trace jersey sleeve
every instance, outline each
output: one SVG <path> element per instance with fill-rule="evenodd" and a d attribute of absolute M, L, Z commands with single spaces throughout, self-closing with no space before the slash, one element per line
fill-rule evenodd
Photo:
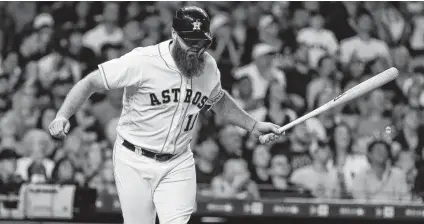
<path fill-rule="evenodd" d="M 102 77 L 106 90 L 113 89 L 123 88 L 125 87 L 137 85 L 141 82 L 143 75 L 143 58 L 138 54 L 132 51 L 116 59 L 113 59 L 98 65 L 99 70 L 102 76 Z"/>
<path fill-rule="evenodd" d="M 211 93 L 208 100 L 207 100 L 205 104 L 207 109 L 210 110 L 211 110 L 216 103 L 224 96 L 224 90 L 222 89 L 221 82 L 221 75 L 219 69 L 216 69 L 217 79 L 217 80 L 216 84 Z"/>

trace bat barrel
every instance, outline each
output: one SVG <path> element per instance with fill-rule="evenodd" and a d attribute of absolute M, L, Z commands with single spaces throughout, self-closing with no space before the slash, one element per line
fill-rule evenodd
<path fill-rule="evenodd" d="M 280 133 L 282 133 L 287 130 L 298 124 L 303 122 L 312 117 L 316 116 L 321 113 L 325 111 L 345 103 L 350 101 L 363 95 L 375 89 L 380 87 L 397 78 L 399 74 L 398 70 L 396 68 L 392 67 L 357 85 L 348 90 L 320 107 L 314 110 L 295 120 L 284 126 L 279 129 Z M 259 139 L 262 144 L 268 142 L 273 135 L 274 134 L 267 134 L 259 137 Z"/>

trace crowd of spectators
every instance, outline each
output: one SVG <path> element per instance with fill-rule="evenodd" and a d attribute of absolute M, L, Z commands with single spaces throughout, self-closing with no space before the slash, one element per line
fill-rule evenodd
<path fill-rule="evenodd" d="M 209 52 L 216 60 L 221 71 L 223 87 L 232 94 L 239 105 L 257 119 L 283 125 L 316 108 L 358 83 L 394 65 L 400 72 L 400 77 L 382 88 L 343 106 L 328 111 L 289 130 L 274 144 L 261 145 L 245 131 L 225 123 L 225 119 L 205 110 L 197 124 L 191 147 L 195 155 L 199 194 L 207 196 L 244 199 L 265 197 L 278 193 L 282 197 L 305 197 L 384 201 L 420 201 L 424 187 L 424 112 L 424 4 L 420 2 L 284 2 L 190 2 L 206 9 L 210 15 L 213 43 Z M 173 12 L 185 2 L 0 2 L 0 153 L 0 188 L 3 193 L 22 183 L 43 183 L 72 184 L 94 188 L 103 196 L 116 195 L 111 157 L 116 133 L 115 129 L 121 110 L 122 89 L 94 94 L 71 119 L 71 131 L 64 140 L 52 138 L 48 133 L 48 126 L 72 86 L 102 62 L 119 57 L 136 47 L 148 46 L 170 38 Z M 118 206 L 117 200 L 104 200 Z"/>

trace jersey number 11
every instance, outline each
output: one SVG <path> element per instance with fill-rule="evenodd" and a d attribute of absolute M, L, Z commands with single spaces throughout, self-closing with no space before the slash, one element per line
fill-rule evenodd
<path fill-rule="evenodd" d="M 185 132 L 192 130 L 194 126 L 194 124 L 195 124 L 198 117 L 198 112 L 197 114 L 193 115 L 195 114 L 191 114 L 187 116 L 187 123 L 185 128 L 184 131 L 187 131 Z"/>

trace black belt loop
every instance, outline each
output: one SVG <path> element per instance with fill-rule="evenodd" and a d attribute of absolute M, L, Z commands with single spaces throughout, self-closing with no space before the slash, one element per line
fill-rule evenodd
<path fill-rule="evenodd" d="M 170 154 L 163 154 L 155 153 L 139 147 L 137 147 L 133 144 L 129 142 L 126 140 L 124 140 L 122 144 L 123 146 L 132 151 L 138 154 L 140 154 L 149 158 L 162 162 L 170 160 L 174 155 Z"/>

